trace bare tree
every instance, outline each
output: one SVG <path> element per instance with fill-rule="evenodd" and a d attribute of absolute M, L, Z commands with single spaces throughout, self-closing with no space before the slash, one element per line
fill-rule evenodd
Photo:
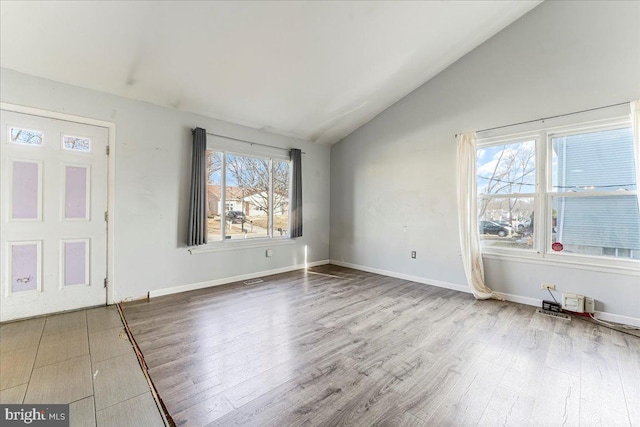
<path fill-rule="evenodd" d="M 218 152 L 209 151 L 206 157 L 207 179 L 209 184 L 214 184 L 212 177 L 216 172 L 221 171 L 222 167 L 222 153 Z"/>
<path fill-rule="evenodd" d="M 289 202 L 289 179 L 290 173 L 289 162 L 274 160 L 273 163 L 273 207 L 275 213 L 287 207 Z"/>
<path fill-rule="evenodd" d="M 227 155 L 226 162 L 227 160 L 226 170 L 230 177 L 244 192 L 245 197 L 250 197 L 253 204 L 259 209 L 267 212 L 269 208 L 269 160 L 233 155 Z M 273 210 L 276 212 L 284 207 L 288 202 L 288 191 L 289 169 L 288 162 L 273 160 Z"/>
<path fill-rule="evenodd" d="M 269 186 L 270 175 L 269 166 L 272 162 L 273 196 L 273 209 L 274 213 L 286 208 L 289 202 L 289 162 L 278 160 L 271 161 L 264 159 L 226 154 L 226 170 L 223 170 L 223 153 L 210 151 L 207 156 L 207 177 L 209 185 L 219 185 L 215 178 L 217 173 L 226 173 L 226 184 L 228 189 L 234 187 L 240 190 L 243 198 L 247 198 L 258 210 L 269 211 Z"/>
<path fill-rule="evenodd" d="M 482 194 L 505 194 L 505 196 L 516 193 L 531 193 L 531 178 L 535 173 L 535 145 L 532 143 L 521 143 L 516 150 L 509 149 L 505 146 L 499 153 L 490 177 L 480 177 L 478 178 L 486 180 L 486 184 L 480 189 Z M 519 202 L 519 198 L 515 197 L 505 197 L 507 205 L 505 207 L 508 212 L 510 221 L 513 220 L 513 211 Z M 487 208 L 493 199 L 482 198 L 480 204 L 479 218 L 485 215 Z"/>

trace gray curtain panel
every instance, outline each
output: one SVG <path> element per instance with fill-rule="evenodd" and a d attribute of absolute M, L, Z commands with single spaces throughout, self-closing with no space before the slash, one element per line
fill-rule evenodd
<path fill-rule="evenodd" d="M 292 162 L 292 182 L 291 201 L 292 211 L 291 220 L 291 237 L 293 238 L 302 236 L 303 229 L 302 200 L 302 181 L 301 160 L 302 154 L 300 149 L 291 149 L 290 154 Z"/>
<path fill-rule="evenodd" d="M 206 160 L 206 150 L 207 146 L 206 137 L 206 130 L 201 128 L 197 128 L 192 131 L 193 137 L 192 158 L 191 185 L 189 211 L 189 221 L 188 244 L 192 246 L 202 245 L 207 243 L 207 220 L 206 197 L 207 193 Z"/>

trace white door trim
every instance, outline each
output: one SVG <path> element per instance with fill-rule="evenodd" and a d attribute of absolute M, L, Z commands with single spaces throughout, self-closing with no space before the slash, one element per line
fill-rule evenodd
<path fill-rule="evenodd" d="M 115 289 L 113 281 L 115 270 L 114 256 L 115 216 L 114 212 L 115 204 L 115 173 L 116 143 L 116 124 L 111 122 L 47 110 L 31 107 L 0 102 L 0 110 L 4 110 L 19 113 L 54 119 L 62 120 L 106 128 L 108 132 L 108 146 L 110 151 L 108 156 L 107 209 L 109 220 L 107 230 L 107 276 L 108 280 L 107 293 L 107 304 L 115 304 Z"/>

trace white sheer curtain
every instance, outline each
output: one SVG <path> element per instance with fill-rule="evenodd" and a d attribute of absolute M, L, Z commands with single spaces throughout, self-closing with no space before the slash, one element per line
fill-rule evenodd
<path fill-rule="evenodd" d="M 481 251 L 478 227 L 476 191 L 476 140 L 475 133 L 458 134 L 457 141 L 457 182 L 460 244 L 463 263 L 467 281 L 476 299 L 488 299 L 493 297 L 493 291 L 485 285 L 484 270 Z"/>
<path fill-rule="evenodd" d="M 631 110 L 631 120 L 634 138 L 634 152 L 635 156 L 636 178 L 636 188 L 638 192 L 637 195 L 640 208 L 640 100 L 630 102 Z"/>

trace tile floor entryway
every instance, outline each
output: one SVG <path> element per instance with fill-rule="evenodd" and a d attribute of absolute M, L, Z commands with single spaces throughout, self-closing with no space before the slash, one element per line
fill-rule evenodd
<path fill-rule="evenodd" d="M 0 403 L 70 403 L 70 426 L 136 426 L 165 426 L 115 306 L 111 306 L 66 313 L 0 325 Z"/>

